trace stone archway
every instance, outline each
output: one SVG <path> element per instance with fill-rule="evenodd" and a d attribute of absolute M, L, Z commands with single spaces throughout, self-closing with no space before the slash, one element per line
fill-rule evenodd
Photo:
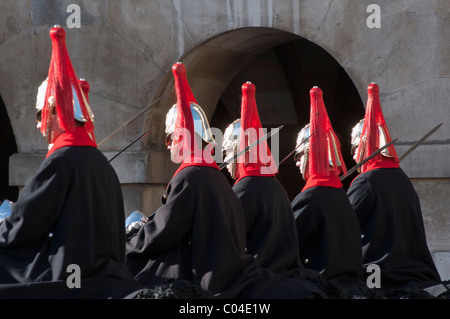
<path fill-rule="evenodd" d="M 295 147 L 296 134 L 309 120 L 309 91 L 315 84 L 324 91 L 324 100 L 334 128 L 340 136 L 346 163 L 349 168 L 354 165 L 349 152 L 349 143 L 351 128 L 364 114 L 364 107 L 357 89 L 345 71 L 333 57 L 321 47 L 295 34 L 271 28 L 255 28 L 251 27 L 233 30 L 216 36 L 204 42 L 185 54 L 179 59 L 186 67 L 187 76 L 195 97 L 208 116 L 211 126 L 224 130 L 226 126 L 239 116 L 240 109 L 241 85 L 247 81 L 252 81 L 256 86 L 256 97 L 262 125 L 269 128 L 284 124 L 285 128 L 280 133 L 280 160 Z M 173 77 L 170 69 L 167 74 L 161 81 L 152 100 L 161 99 L 147 118 L 145 126 L 155 128 L 143 142 L 151 149 L 160 148 L 164 140 L 164 115 L 175 101 L 173 89 Z M 277 176 L 286 189 L 291 199 L 300 191 L 304 184 L 292 158 L 283 163 Z M 352 180 L 349 176 L 344 187 Z"/>
<path fill-rule="evenodd" d="M 251 27 L 238 29 L 226 32 L 211 38 L 197 46 L 178 59 L 185 65 L 189 82 L 198 103 L 202 106 L 210 121 L 223 92 L 229 83 L 244 66 L 261 54 L 273 47 L 299 38 L 296 34 L 270 28 L 259 28 Z M 146 118 L 146 127 L 154 127 L 160 124 L 166 113 L 175 101 L 173 89 L 173 76 L 169 65 L 166 76 L 162 78 L 153 96 L 152 102 L 160 99 Z M 159 130 L 153 130 L 145 141 L 148 145 L 154 145 L 160 143 L 164 140 L 164 126 L 160 125 Z"/>

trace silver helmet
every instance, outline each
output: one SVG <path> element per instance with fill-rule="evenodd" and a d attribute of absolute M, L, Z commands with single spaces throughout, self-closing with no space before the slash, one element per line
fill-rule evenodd
<path fill-rule="evenodd" d="M 305 176 L 309 154 L 309 144 L 310 128 L 310 124 L 306 124 L 300 131 L 297 136 L 295 152 L 294 153 L 294 160 L 296 161 L 300 161 L 300 163 L 299 168 L 301 172 L 304 179 L 306 179 Z"/>
<path fill-rule="evenodd" d="M 36 108 L 37 116 L 42 110 L 44 106 L 45 101 L 45 97 L 48 83 L 48 78 L 42 82 L 38 89 L 38 92 L 36 100 Z M 76 120 L 84 123 L 88 121 L 83 115 L 81 108 L 80 102 L 77 95 L 74 87 L 72 87 L 73 102 L 74 118 Z M 94 121 L 94 115 L 90 108 L 86 98 L 84 95 L 83 90 L 80 89 L 81 96 L 83 100 L 92 122 Z"/>
<path fill-rule="evenodd" d="M 229 163 L 231 165 L 231 169 L 229 169 L 230 175 L 234 180 L 236 176 L 237 159 L 233 160 L 233 158 L 238 152 L 240 145 L 241 122 L 239 118 L 230 124 L 226 129 L 224 133 L 222 144 L 222 148 L 224 155 L 224 161 Z"/>
<path fill-rule="evenodd" d="M 363 125 L 364 123 L 364 119 L 362 119 L 353 127 L 351 135 L 351 153 L 354 154 L 361 143 L 360 149 L 364 149 L 367 137 L 366 135 L 362 136 Z M 386 143 L 386 134 L 382 126 L 378 126 L 379 138 L 378 147 L 383 147 Z M 388 147 L 381 152 L 382 156 L 390 157 L 394 157 L 390 153 Z M 364 154 L 360 153 L 360 158 L 355 159 L 357 163 L 363 160 L 363 158 L 361 158 Z M 371 155 L 366 153 L 365 156 Z"/>
<path fill-rule="evenodd" d="M 351 137 L 351 154 L 354 154 L 360 143 L 361 139 L 362 130 L 364 121 L 364 119 L 362 119 L 352 128 Z M 363 142 L 365 139 L 366 138 L 363 138 Z"/>
<path fill-rule="evenodd" d="M 215 140 L 212 134 L 210 126 L 208 121 L 206 115 L 201 107 L 195 103 L 190 102 L 190 106 L 193 119 L 194 123 L 194 131 L 206 142 L 210 144 L 216 144 Z M 166 144 L 170 141 L 172 133 L 174 132 L 177 112 L 176 111 L 177 104 L 174 104 L 169 110 L 166 115 L 165 124 Z"/>
<path fill-rule="evenodd" d="M 301 172 L 304 180 L 306 176 L 305 174 L 308 166 L 308 162 L 310 149 L 310 143 L 309 138 L 315 132 L 310 132 L 310 123 L 304 126 L 297 136 L 295 152 L 294 153 L 294 160 L 300 162 L 299 168 Z M 328 161 L 330 166 L 334 166 L 333 157 L 336 162 L 336 166 L 342 166 L 337 138 L 332 130 L 327 136 L 327 147 Z"/>

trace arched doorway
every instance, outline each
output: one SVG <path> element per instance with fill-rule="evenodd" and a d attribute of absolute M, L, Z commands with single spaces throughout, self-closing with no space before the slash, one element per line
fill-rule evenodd
<path fill-rule="evenodd" d="M 5 105 L 3 101 L 0 96 L 0 166 L 0 204 L 6 199 L 13 201 L 16 201 L 18 196 L 18 187 L 9 186 L 9 158 L 12 154 L 17 152 L 17 148 L 12 128 Z"/>
<path fill-rule="evenodd" d="M 364 107 L 357 89 L 346 72 L 332 56 L 318 45 L 295 34 L 270 28 L 243 28 L 224 33 L 208 40 L 183 55 L 179 60 L 184 63 L 190 85 L 197 100 L 209 118 L 211 126 L 222 130 L 240 115 L 241 85 L 249 80 L 256 85 L 256 99 L 263 127 L 272 128 L 282 124 L 286 126 L 280 131 L 280 160 L 294 148 L 297 133 L 309 120 L 309 90 L 316 85 L 322 89 L 327 110 L 334 128 L 341 139 L 344 159 L 348 168 L 354 165 L 350 152 L 350 135 L 352 126 L 364 116 Z M 155 106 L 151 116 L 147 117 L 147 127 L 160 127 L 145 139 L 147 146 L 153 147 L 164 140 L 164 115 L 175 101 L 172 72 L 168 72 L 156 90 L 153 100 L 163 97 Z M 297 167 L 291 156 L 281 165 L 277 177 L 286 189 L 291 199 L 301 190 L 304 184 Z M 351 176 L 344 181 L 344 187 L 348 186 L 352 178 Z M 225 168 L 222 172 L 229 178 Z"/>

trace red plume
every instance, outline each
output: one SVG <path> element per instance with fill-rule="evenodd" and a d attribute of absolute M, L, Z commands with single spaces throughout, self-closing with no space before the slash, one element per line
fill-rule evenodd
<path fill-rule="evenodd" d="M 195 150 L 199 150 L 195 140 L 194 122 L 190 107 L 190 102 L 197 103 L 187 80 L 185 67 L 182 63 L 178 62 L 173 65 L 172 70 L 174 76 L 177 101 L 177 106 L 174 139 L 173 144 L 182 143 L 182 147 L 184 155 L 192 154 Z M 186 130 L 189 135 L 183 134 L 181 130 Z M 176 134 L 177 131 L 182 134 Z M 185 138 L 189 136 L 191 139 Z"/>
<path fill-rule="evenodd" d="M 49 67 L 47 87 L 42 115 L 42 121 L 41 132 L 43 133 L 52 128 L 46 127 L 50 124 L 47 120 L 50 115 L 49 97 L 52 96 L 54 99 L 54 105 L 57 111 L 59 125 L 64 131 L 72 132 L 75 128 L 73 92 L 77 95 L 83 115 L 88 120 L 85 124 L 85 130 L 90 134 L 91 139 L 95 140 L 94 135 L 94 128 L 89 113 L 83 100 L 79 83 L 71 62 L 65 41 L 65 30 L 57 25 L 50 30 L 50 36 L 52 43 L 52 54 Z"/>
<path fill-rule="evenodd" d="M 331 176 L 331 172 L 334 171 L 336 176 L 342 173 L 346 174 L 347 170 L 342 156 L 340 143 L 338 138 L 333 129 L 323 101 L 323 94 L 321 88 L 315 87 L 310 90 L 311 107 L 310 110 L 310 130 L 313 134 L 310 138 L 310 148 L 308 161 L 309 163 L 309 175 Z"/>
<path fill-rule="evenodd" d="M 379 98 L 379 86 L 375 83 L 371 83 L 368 88 L 368 98 L 365 115 L 363 126 L 360 139 L 360 143 L 357 150 L 356 156 L 363 159 L 371 154 L 381 147 L 380 142 L 380 137 L 379 126 L 383 129 L 385 136 L 385 142 L 388 143 L 392 141 L 391 137 L 384 118 Z M 361 167 L 361 172 L 366 171 L 368 166 L 385 160 L 392 161 L 386 158 L 380 153 L 375 156 Z M 387 148 L 390 155 L 396 163 L 399 163 L 398 155 L 393 144 Z"/>
<path fill-rule="evenodd" d="M 255 96 L 256 89 L 254 84 L 247 82 L 242 85 L 241 116 L 240 151 L 244 149 L 251 144 L 263 136 L 263 132 L 257 107 Z M 264 140 L 250 150 L 244 155 L 237 159 L 237 172 L 236 181 L 246 176 L 273 176 L 277 171 L 277 167 L 266 140 Z"/>

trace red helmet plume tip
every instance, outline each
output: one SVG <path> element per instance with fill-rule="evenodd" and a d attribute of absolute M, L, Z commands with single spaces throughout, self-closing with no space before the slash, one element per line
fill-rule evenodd
<path fill-rule="evenodd" d="M 310 94 L 317 93 L 322 94 L 322 90 L 317 86 L 313 86 L 310 90 Z"/>
<path fill-rule="evenodd" d="M 65 35 L 66 35 L 65 31 L 62 27 L 58 26 L 55 26 L 51 28 L 50 32 L 50 36 L 52 40 L 65 40 Z"/>
<path fill-rule="evenodd" d="M 242 89 L 243 94 L 252 95 L 254 96 L 255 94 L 256 88 L 254 84 L 252 82 L 248 81 L 247 82 L 243 84 L 241 89 Z"/>
<path fill-rule="evenodd" d="M 377 83 L 373 82 L 368 86 L 368 90 L 369 96 L 374 96 L 374 95 L 378 96 L 379 94 L 379 85 L 378 87 Z"/>
<path fill-rule="evenodd" d="M 257 130 L 262 129 L 261 125 L 255 97 L 256 88 L 254 84 L 250 82 L 245 82 L 241 87 L 242 94 L 241 107 L 241 129 L 245 131 L 249 128 L 253 128 Z"/>
<path fill-rule="evenodd" d="M 174 76 L 177 98 L 178 103 L 187 103 L 189 107 L 189 102 L 197 103 L 197 102 L 193 94 L 187 79 L 185 65 L 180 62 L 176 62 L 172 67 L 172 72 Z"/>
<path fill-rule="evenodd" d="M 184 65 L 180 62 L 176 62 L 172 67 L 172 71 L 174 75 L 174 76 L 179 77 L 185 77 L 186 75 L 186 71 Z"/>
<path fill-rule="evenodd" d="M 310 90 L 310 94 L 311 108 L 310 110 L 312 118 L 313 114 L 318 112 L 326 114 L 326 118 L 328 118 L 327 112 L 323 101 L 323 93 L 322 91 L 319 87 L 315 86 Z M 319 116 L 318 119 L 320 118 Z"/>

